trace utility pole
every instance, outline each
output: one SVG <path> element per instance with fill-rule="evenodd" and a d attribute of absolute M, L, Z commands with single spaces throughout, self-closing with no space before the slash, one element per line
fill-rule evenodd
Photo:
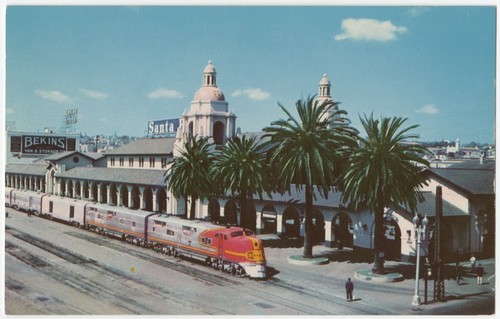
<path fill-rule="evenodd" d="M 434 276 L 435 274 L 434 287 L 434 300 L 445 301 L 444 298 L 445 291 L 443 278 L 442 273 L 441 246 L 441 229 L 442 207 L 442 187 L 437 185 L 436 190 L 436 209 L 434 231 L 434 235 L 433 233 L 435 247 L 434 248 L 434 261 L 435 269 Z"/>

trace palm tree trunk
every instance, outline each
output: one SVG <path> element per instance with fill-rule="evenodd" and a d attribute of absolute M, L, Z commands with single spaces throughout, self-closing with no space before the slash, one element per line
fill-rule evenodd
<path fill-rule="evenodd" d="M 188 196 L 186 196 L 188 195 L 184 196 L 184 213 L 185 217 L 183 218 L 189 218 L 188 203 Z"/>
<path fill-rule="evenodd" d="M 304 245 L 303 258 L 312 258 L 313 256 L 312 252 L 313 248 L 313 229 L 312 225 L 313 201 L 312 187 L 306 182 L 305 203 L 306 207 L 305 212 L 305 226 Z"/>
<path fill-rule="evenodd" d="M 247 205 L 246 196 L 244 193 L 240 193 L 240 200 L 239 198 L 240 204 L 240 226 L 244 228 L 248 227 L 247 226 Z"/>
<path fill-rule="evenodd" d="M 192 194 L 191 199 L 190 208 L 189 219 L 193 220 L 195 216 L 195 212 L 197 196 L 193 195 Z"/>
<path fill-rule="evenodd" d="M 384 231 L 384 205 L 383 201 L 379 201 L 375 211 L 375 222 L 374 245 L 374 263 L 372 268 L 372 272 L 378 274 L 382 274 L 386 271 L 384 271 L 383 242 L 385 236 Z M 382 197 L 382 193 L 379 191 L 380 196 Z"/>

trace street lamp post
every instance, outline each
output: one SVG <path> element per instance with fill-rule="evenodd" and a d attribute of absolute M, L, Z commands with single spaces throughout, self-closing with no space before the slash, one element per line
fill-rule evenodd
<path fill-rule="evenodd" d="M 417 213 L 413 219 L 413 223 L 416 237 L 416 266 L 415 289 L 415 293 L 413 297 L 412 305 L 420 306 L 421 300 L 419 294 L 419 279 L 420 257 L 420 248 L 421 240 L 425 238 L 425 233 L 428 222 L 427 216 L 425 216 L 421 223 Z"/>

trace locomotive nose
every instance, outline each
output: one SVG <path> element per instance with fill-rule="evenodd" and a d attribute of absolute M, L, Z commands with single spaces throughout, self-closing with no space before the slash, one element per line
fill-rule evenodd
<path fill-rule="evenodd" d="M 246 255 L 247 259 L 258 263 L 265 262 L 265 257 L 262 242 L 260 239 L 250 237 L 247 239 L 249 239 L 252 245 L 252 250 L 248 251 Z"/>

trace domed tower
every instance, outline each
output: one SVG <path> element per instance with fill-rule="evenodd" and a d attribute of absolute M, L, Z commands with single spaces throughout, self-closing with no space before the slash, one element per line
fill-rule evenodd
<path fill-rule="evenodd" d="M 182 115 L 179 129 L 177 133 L 178 142 L 183 144 L 187 135 L 207 136 L 212 137 L 215 143 L 222 146 L 226 141 L 235 136 L 235 124 L 236 116 L 228 108 L 228 104 L 223 93 L 216 83 L 216 70 L 211 61 L 209 61 L 203 72 L 203 85 L 195 94 L 189 110 Z"/>
<path fill-rule="evenodd" d="M 317 98 L 318 104 L 319 105 L 326 101 L 330 101 L 334 102 L 331 96 L 331 83 L 327 75 L 325 73 L 319 83 L 319 93 Z M 337 105 L 335 105 L 332 111 L 334 110 L 338 110 L 338 109 Z M 326 116 L 330 116 L 332 112 L 327 112 L 329 113 L 324 115 Z"/>
<path fill-rule="evenodd" d="M 333 101 L 333 100 L 330 93 L 331 88 L 331 84 L 327 74 L 323 74 L 323 76 L 319 83 L 319 92 L 317 100 L 318 100 L 319 104 L 320 104 L 325 101 Z"/>

